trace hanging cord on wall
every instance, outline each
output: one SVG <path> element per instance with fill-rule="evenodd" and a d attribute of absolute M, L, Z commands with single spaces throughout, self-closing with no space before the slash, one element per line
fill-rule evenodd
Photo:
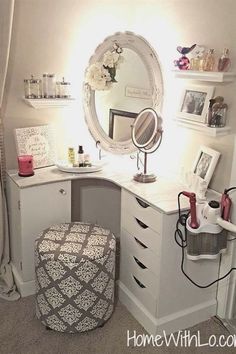
<path fill-rule="evenodd" d="M 236 269 L 235 267 L 231 268 L 225 275 L 217 279 L 206 285 L 202 285 L 197 283 L 193 280 L 190 277 L 185 271 L 184 269 L 185 253 L 185 249 L 187 246 L 187 230 L 186 225 L 187 219 L 189 215 L 189 211 L 187 214 L 181 214 L 180 201 L 180 197 L 183 193 L 184 192 L 180 192 L 178 195 L 178 211 L 179 217 L 176 224 L 176 228 L 174 236 L 175 240 L 175 241 L 180 248 L 181 246 L 182 253 L 181 266 L 181 270 L 182 272 L 185 276 L 191 283 L 199 288 L 207 288 L 220 281 L 227 277 L 232 271 Z M 184 228 L 184 233 L 181 231 L 180 226 L 181 224 Z M 231 190 L 236 189 L 236 187 L 231 187 L 233 188 L 228 189 L 228 191 Z"/>

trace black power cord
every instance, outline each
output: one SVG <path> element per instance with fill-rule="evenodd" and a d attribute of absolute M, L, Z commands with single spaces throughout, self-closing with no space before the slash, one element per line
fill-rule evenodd
<path fill-rule="evenodd" d="M 187 219 L 189 215 L 189 211 L 187 214 L 181 214 L 180 201 L 180 197 L 183 193 L 184 192 L 180 192 L 178 195 L 178 211 L 179 217 L 176 224 L 176 228 L 174 236 L 175 240 L 175 241 L 179 247 L 181 247 L 182 251 L 181 268 L 182 273 L 183 273 L 191 283 L 199 288 L 207 288 L 220 281 L 227 277 L 232 271 L 236 269 L 235 267 L 231 268 L 224 276 L 220 277 L 217 279 L 206 285 L 202 285 L 197 283 L 193 280 L 190 277 L 185 271 L 184 269 L 185 253 L 185 249 L 187 246 L 187 230 L 186 225 Z M 183 233 L 179 226 L 181 225 L 184 227 L 184 235 Z M 236 187 L 231 187 L 233 188 L 228 189 L 228 191 L 231 190 L 236 189 Z"/>

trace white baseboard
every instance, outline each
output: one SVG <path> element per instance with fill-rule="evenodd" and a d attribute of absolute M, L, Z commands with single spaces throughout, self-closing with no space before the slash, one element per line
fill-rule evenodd
<path fill-rule="evenodd" d="M 129 311 L 146 330 L 150 334 L 157 335 L 162 335 L 164 330 L 166 334 L 174 333 L 174 332 L 188 328 L 206 320 L 216 315 L 217 303 L 215 299 L 200 304 L 172 314 L 161 318 L 156 318 L 151 315 L 134 295 L 129 291 L 123 283 L 119 282 L 119 298 L 121 302 L 126 306 Z"/>
<path fill-rule="evenodd" d="M 36 294 L 35 293 L 35 281 L 33 280 L 25 282 L 22 279 L 18 271 L 12 263 L 12 269 L 15 282 L 18 290 L 21 296 L 21 297 L 25 297 Z"/>

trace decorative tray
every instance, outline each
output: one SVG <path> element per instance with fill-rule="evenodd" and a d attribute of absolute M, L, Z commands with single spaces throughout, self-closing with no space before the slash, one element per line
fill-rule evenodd
<path fill-rule="evenodd" d="M 58 169 L 64 172 L 75 173 L 89 173 L 96 172 L 102 170 L 103 166 L 104 165 L 100 162 L 94 163 L 93 162 L 91 166 L 81 167 L 76 167 L 66 162 L 60 161 L 55 164 L 55 165 Z"/>

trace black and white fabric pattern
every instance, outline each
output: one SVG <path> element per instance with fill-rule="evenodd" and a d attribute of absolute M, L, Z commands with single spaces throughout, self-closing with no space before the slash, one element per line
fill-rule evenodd
<path fill-rule="evenodd" d="M 74 333 L 88 331 L 104 324 L 111 317 L 114 307 L 115 254 L 116 252 L 116 240 L 111 231 L 98 225 L 80 222 L 73 222 L 53 226 L 43 231 L 36 240 L 35 247 L 36 294 L 36 314 L 43 324 L 48 327 L 57 331 Z"/>

